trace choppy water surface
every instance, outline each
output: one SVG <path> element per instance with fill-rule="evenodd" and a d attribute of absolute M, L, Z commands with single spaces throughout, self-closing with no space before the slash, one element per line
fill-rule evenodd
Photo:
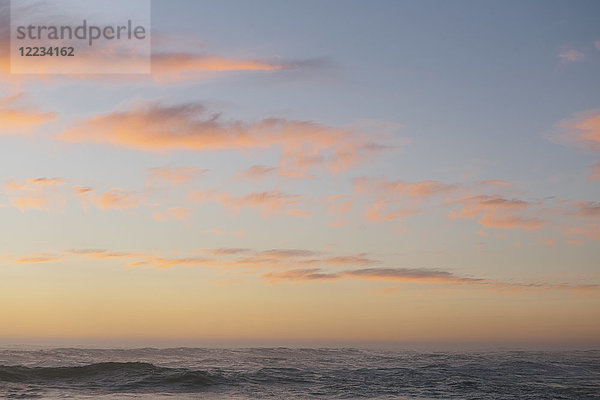
<path fill-rule="evenodd" d="M 600 351 L 546 352 L 504 352 L 432 353 L 380 351 L 349 349 L 298 349 L 276 348 L 238 349 L 233 350 L 177 348 L 173 349 L 150 349 L 114 350 L 98 349 L 0 350 L 0 398 L 80 399 L 85 398 L 126 399 L 260 398 L 288 398 L 473 399 L 600 399 Z"/>

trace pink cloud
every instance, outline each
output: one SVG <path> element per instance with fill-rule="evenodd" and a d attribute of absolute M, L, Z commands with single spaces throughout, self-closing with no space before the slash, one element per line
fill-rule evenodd
<path fill-rule="evenodd" d="M 202 54 L 178 53 L 156 53 L 152 55 L 152 74 L 154 79 L 160 82 L 175 82 L 192 79 L 197 79 L 207 73 L 214 72 L 249 71 L 273 71 L 294 69 L 294 65 L 289 65 L 253 59 L 230 58 L 221 56 Z"/>
<path fill-rule="evenodd" d="M 399 221 L 404 220 L 408 216 L 416 214 L 418 211 L 409 209 L 403 210 L 389 211 L 384 208 L 390 203 L 385 201 L 375 201 L 368 207 L 366 211 L 365 216 L 368 221 L 374 222 L 378 222 Z"/>
<path fill-rule="evenodd" d="M 168 208 L 165 212 L 159 213 L 154 213 L 153 218 L 160 221 L 179 220 L 184 220 L 190 216 L 191 210 L 188 208 L 178 207 Z"/>
<path fill-rule="evenodd" d="M 345 170 L 375 155 L 389 147 L 365 138 L 369 136 L 342 129 L 327 126 L 311 121 L 297 121 L 272 118 L 253 123 L 238 121 L 225 121 L 219 113 L 209 113 L 202 104 L 187 104 L 176 106 L 165 106 L 155 102 L 151 102 L 136 106 L 129 110 L 97 115 L 80 121 L 70 128 L 63 131 L 57 138 L 69 142 L 84 142 L 105 143 L 117 146 L 148 151 L 184 150 L 201 151 L 238 150 L 268 149 L 275 146 L 282 151 L 281 166 L 283 170 L 291 170 L 303 174 L 309 169 L 317 167 L 326 169 L 334 173 Z"/>
<path fill-rule="evenodd" d="M 565 140 L 569 143 L 573 143 L 579 145 L 584 146 L 594 151 L 600 151 L 600 110 L 593 110 L 574 114 L 570 119 L 561 121 L 557 126 L 565 132 L 560 135 L 559 140 Z"/>
<path fill-rule="evenodd" d="M 24 104 L 24 94 L 19 94 L 14 96 L 4 97 L 0 97 L 0 135 L 15 135 L 23 133 L 29 133 L 43 125 L 56 119 L 56 115 L 52 113 L 39 112 L 36 108 Z"/>
<path fill-rule="evenodd" d="M 593 217 L 600 217 L 600 202 L 584 201 L 582 202 L 576 202 L 573 204 L 577 209 L 575 215 L 579 217 L 584 217 L 588 218 Z"/>
<path fill-rule="evenodd" d="M 159 183 L 176 185 L 188 182 L 208 172 L 208 169 L 185 168 L 157 167 L 148 169 L 148 184 Z"/>
<path fill-rule="evenodd" d="M 356 192 L 360 194 L 382 195 L 396 198 L 406 196 L 422 199 L 442 194 L 446 194 L 456 190 L 460 187 L 455 184 L 446 184 L 439 181 L 429 180 L 417 182 L 407 182 L 402 180 L 392 181 L 388 181 L 385 177 L 379 178 L 371 178 L 362 177 L 354 179 L 354 187 Z"/>
<path fill-rule="evenodd" d="M 217 193 L 210 191 L 196 191 L 190 196 L 192 200 L 199 201 L 213 201 L 222 204 L 225 208 L 238 213 L 244 208 L 258 208 L 264 217 L 283 214 L 305 216 L 306 212 L 296 209 L 303 197 L 300 195 L 294 195 L 288 194 L 275 190 L 276 191 L 254 192 L 241 196 L 237 196 L 226 193 Z"/>
<path fill-rule="evenodd" d="M 562 52 L 558 54 L 558 57 L 562 63 L 571 63 L 581 61 L 585 58 L 585 54 L 580 51 L 575 49 L 571 49 Z"/>
<path fill-rule="evenodd" d="M 319 282 L 334 281 L 346 279 L 369 280 L 418 284 L 434 284 L 468 286 L 477 287 L 508 292 L 518 292 L 526 290 L 564 290 L 579 293 L 588 294 L 598 292 L 600 285 L 594 284 L 573 285 L 569 284 L 496 282 L 478 278 L 462 277 L 447 271 L 433 269 L 413 268 L 369 268 L 336 272 L 327 272 L 317 268 L 295 269 L 279 272 L 271 272 L 265 273 L 261 276 L 267 283 L 274 284 L 288 281 L 295 282 Z M 400 288 L 389 288 L 386 292 L 398 290 Z"/>
<path fill-rule="evenodd" d="M 18 264 L 28 264 L 47 263 L 60 261 L 63 258 L 57 255 L 47 254 L 37 254 L 19 258 L 15 259 L 14 262 Z"/>
<path fill-rule="evenodd" d="M 477 196 L 464 198 L 450 202 L 453 204 L 462 204 L 462 209 L 450 212 L 449 217 L 454 219 L 463 218 L 474 218 L 479 217 L 478 223 L 486 227 L 502 229 L 511 229 L 534 230 L 539 229 L 544 223 L 543 219 L 521 215 L 527 210 L 540 204 L 526 202 L 526 201 L 515 199 L 507 199 L 497 196 Z"/>
<path fill-rule="evenodd" d="M 123 210 L 137 208 L 142 203 L 143 199 L 137 192 L 130 190 L 126 190 L 118 188 L 114 188 L 98 195 L 93 189 L 86 187 L 78 186 L 74 186 L 73 190 L 79 198 L 84 209 L 87 209 L 89 203 L 94 204 L 103 210 L 111 210 L 109 209 Z"/>
<path fill-rule="evenodd" d="M 589 176 L 588 177 L 588 181 L 590 182 L 600 180 L 600 162 L 591 166 L 591 171 Z"/>
<path fill-rule="evenodd" d="M 11 181 L 5 185 L 5 190 L 12 205 L 24 212 L 28 209 L 48 210 L 52 206 L 58 206 L 62 204 L 64 199 L 56 192 L 56 187 L 64 184 L 66 182 L 61 178 L 29 178 L 23 183 Z"/>
<path fill-rule="evenodd" d="M 275 167 L 268 167 L 260 165 L 254 165 L 249 168 L 245 170 L 241 171 L 236 174 L 237 178 L 242 180 L 245 179 L 261 179 L 276 172 L 279 169 Z"/>

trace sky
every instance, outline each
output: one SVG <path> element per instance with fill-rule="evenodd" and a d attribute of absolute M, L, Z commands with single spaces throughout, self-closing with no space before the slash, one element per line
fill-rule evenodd
<path fill-rule="evenodd" d="M 151 5 L 152 61 L 150 74 L 17 74 L 10 71 L 8 2 L 2 1 L 0 105 L 0 343 L 108 344 L 119 345 L 365 345 L 427 343 L 599 346 L 600 331 L 600 131 L 600 4 L 596 1 L 251 1 L 152 1 Z"/>

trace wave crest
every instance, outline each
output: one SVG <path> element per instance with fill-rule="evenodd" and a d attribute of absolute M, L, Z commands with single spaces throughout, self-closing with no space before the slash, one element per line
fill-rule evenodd
<path fill-rule="evenodd" d="M 56 387 L 65 386 L 77 386 L 100 389 L 109 389 L 119 391 L 138 391 L 162 389 L 177 390 L 196 390 L 200 388 L 218 384 L 224 382 L 224 377 L 204 371 L 197 371 L 184 368 L 174 368 L 160 367 L 149 363 L 137 362 L 106 362 L 79 366 L 61 367 L 34 367 L 12 366 L 0 366 L 0 382 L 40 385 Z"/>

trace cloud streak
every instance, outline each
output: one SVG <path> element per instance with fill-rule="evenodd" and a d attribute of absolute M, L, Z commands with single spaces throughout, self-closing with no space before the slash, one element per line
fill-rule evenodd
<path fill-rule="evenodd" d="M 585 59 L 585 54 L 582 52 L 578 50 L 574 49 L 570 49 L 559 53 L 557 56 L 562 63 L 573 63 L 581 61 Z"/>
<path fill-rule="evenodd" d="M 13 181 L 9 181 L 5 186 L 5 191 L 9 198 L 11 204 L 24 212 L 28 209 L 47 210 L 52 206 L 57 206 L 63 203 L 62 199 L 57 194 L 56 188 L 66 182 L 61 178 L 29 178 L 23 183 Z"/>
<path fill-rule="evenodd" d="M 569 119 L 561 121 L 557 126 L 564 132 L 556 139 L 563 141 L 585 147 L 596 152 L 600 152 L 600 110 L 593 110 L 575 114 Z"/>
<path fill-rule="evenodd" d="M 275 284 L 285 282 L 320 282 L 335 281 L 347 279 L 360 280 L 371 280 L 396 283 L 427 284 L 432 284 L 479 287 L 512 292 L 535 289 L 550 290 L 564 290 L 586 294 L 596 293 L 600 289 L 600 285 L 592 284 L 573 285 L 569 284 L 528 283 L 495 282 L 479 278 L 465 277 L 458 276 L 448 271 L 433 269 L 409 268 L 369 268 L 348 270 L 339 272 L 326 272 L 318 268 L 311 268 L 307 269 L 295 269 L 279 272 L 270 272 L 260 275 L 268 284 Z M 391 288 L 394 292 L 400 288 L 395 287 Z"/>
<path fill-rule="evenodd" d="M 539 218 L 522 215 L 527 210 L 540 204 L 532 203 L 517 199 L 508 199 L 498 196 L 492 196 L 482 195 L 459 199 L 451 202 L 453 204 L 461 204 L 463 209 L 451 211 L 448 216 L 453 219 L 466 218 L 479 218 L 478 223 L 485 227 L 501 229 L 520 229 L 529 231 L 541 228 L 545 221 Z"/>
<path fill-rule="evenodd" d="M 147 169 L 148 177 L 147 183 L 151 185 L 156 183 L 163 184 L 177 185 L 186 183 L 210 171 L 206 169 L 188 168 L 158 167 Z"/>
<path fill-rule="evenodd" d="M 192 151 L 210 151 L 233 150 L 243 151 L 265 149 L 276 147 L 282 151 L 281 164 L 283 169 L 295 171 L 300 174 L 312 168 L 324 168 L 334 173 L 343 171 L 391 147 L 373 140 L 380 134 L 362 135 L 348 130 L 331 127 L 310 121 L 300 121 L 272 118 L 253 123 L 233 120 L 226 121 L 219 113 L 210 113 L 204 105 L 195 103 L 171 106 L 166 106 L 155 101 L 135 106 L 128 110 L 96 115 L 79 121 L 74 125 L 60 133 L 57 139 L 68 142 L 106 143 L 115 146 L 145 151 L 187 150 Z"/>
<path fill-rule="evenodd" d="M 39 112 L 36 108 L 29 106 L 24 103 L 25 95 L 21 93 L 13 96 L 0 97 L 0 136 L 5 135 L 11 135 L 26 134 L 30 133 L 43 125 L 56 120 L 56 114 L 49 112 Z"/>
<path fill-rule="evenodd" d="M 114 188 L 100 194 L 97 194 L 92 188 L 81 186 L 74 186 L 73 189 L 80 201 L 84 209 L 87 209 L 90 203 L 95 205 L 103 210 L 109 210 L 113 209 L 122 211 L 129 209 L 134 209 L 139 207 L 143 201 L 143 197 L 137 192 L 130 190 L 126 190 L 119 188 Z"/>
<path fill-rule="evenodd" d="M 177 82 L 185 80 L 196 79 L 200 78 L 207 73 L 221 72 L 250 71 L 278 71 L 295 69 L 296 65 L 272 62 L 255 59 L 243 59 L 204 54 L 194 54 L 181 52 L 177 53 L 173 53 L 160 52 L 152 55 L 151 66 L 153 78 L 160 82 Z"/>
<path fill-rule="evenodd" d="M 16 264 L 25 264 L 48 263 L 59 261 L 70 261 L 79 259 L 104 261 L 111 260 L 123 260 L 127 268 L 140 268 L 169 269 L 179 267 L 205 267 L 218 269 L 221 273 L 236 274 L 243 268 L 245 274 L 253 270 L 264 270 L 259 276 L 267 284 L 319 282 L 330 282 L 346 280 L 375 281 L 386 283 L 441 285 L 449 285 L 461 287 L 471 287 L 510 292 L 516 292 L 530 290 L 561 290 L 584 294 L 596 294 L 600 289 L 600 285 L 592 283 L 583 284 L 529 282 L 524 283 L 495 281 L 482 278 L 458 275 L 448 270 L 429 268 L 401 268 L 373 267 L 381 262 L 371 258 L 365 253 L 346 255 L 332 255 L 305 249 L 274 249 L 259 251 L 243 248 L 226 248 L 200 249 L 193 255 L 181 257 L 164 257 L 154 253 L 130 251 L 113 251 L 92 248 L 90 249 L 73 249 L 60 252 L 42 253 L 6 258 Z M 398 287 L 388 287 L 386 291 L 397 291 Z M 328 265 L 327 269 L 310 265 Z M 340 267 L 346 267 L 341 270 L 332 270 Z"/>
<path fill-rule="evenodd" d="M 198 191 L 194 192 L 190 195 L 190 199 L 200 202 L 210 201 L 219 203 L 229 210 L 238 213 L 245 208 L 255 208 L 259 210 L 264 217 L 283 214 L 288 215 L 297 216 L 299 210 L 293 207 L 300 206 L 300 202 L 304 197 L 300 195 L 294 195 L 285 193 L 275 190 L 276 191 L 252 192 L 246 195 L 237 196 L 226 193 L 219 193 L 211 191 Z"/>

